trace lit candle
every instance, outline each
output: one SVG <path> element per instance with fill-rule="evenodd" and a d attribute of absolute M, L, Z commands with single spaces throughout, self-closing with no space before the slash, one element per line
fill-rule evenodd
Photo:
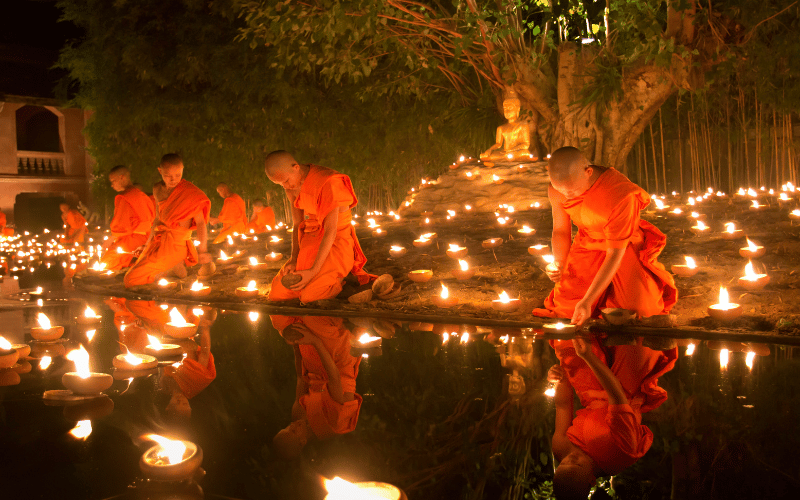
<path fill-rule="evenodd" d="M 751 259 L 755 258 L 759 258 L 765 254 L 765 247 L 756 244 L 747 238 L 746 237 L 747 246 L 739 249 L 739 253 L 742 257 Z"/>
<path fill-rule="evenodd" d="M 529 236 L 535 234 L 536 230 L 532 228 L 527 225 L 523 225 L 523 227 L 517 231 L 522 235 Z"/>
<path fill-rule="evenodd" d="M 53 326 L 47 316 L 43 313 L 39 312 L 37 316 L 37 322 L 39 323 L 39 327 L 31 327 L 30 333 L 35 340 L 42 341 L 51 341 L 59 339 L 64 333 L 64 326 Z"/>
<path fill-rule="evenodd" d="M 656 211 L 662 211 L 670 207 L 668 206 L 670 205 L 665 205 L 663 201 L 656 197 L 653 199 L 655 206 Z"/>
<path fill-rule="evenodd" d="M 128 351 L 124 354 L 119 354 L 112 359 L 112 364 L 117 370 L 128 371 L 142 371 L 149 370 L 156 367 L 158 363 L 157 359 L 153 356 L 146 354 L 136 354 Z"/>
<path fill-rule="evenodd" d="M 483 240 L 482 245 L 483 248 L 492 249 L 498 247 L 503 244 L 503 239 L 501 238 L 493 238 L 489 239 Z"/>
<path fill-rule="evenodd" d="M 139 464 L 142 471 L 147 477 L 159 480 L 176 481 L 191 478 L 202 463 L 203 455 L 202 450 L 196 445 L 188 441 L 178 440 L 172 440 L 159 435 L 151 434 L 144 437 L 148 440 L 153 441 L 158 444 L 150 448 L 142 455 Z"/>
<path fill-rule="evenodd" d="M 737 229 L 735 223 L 731 222 L 727 222 L 729 223 L 725 223 L 725 229 L 722 233 L 723 238 L 728 239 L 735 239 L 740 237 L 743 233 L 742 229 Z"/>
<path fill-rule="evenodd" d="M 567 334 L 574 333 L 576 329 L 576 326 L 572 324 L 560 322 L 544 324 L 543 327 L 545 333 L 554 334 Z"/>
<path fill-rule="evenodd" d="M 271 253 L 265 256 L 265 260 L 268 262 L 276 262 L 282 259 L 283 258 L 282 253 L 271 252 Z"/>
<path fill-rule="evenodd" d="M 414 246 L 419 248 L 423 248 L 429 246 L 432 242 L 433 241 L 424 235 L 414 240 L 413 243 Z"/>
<path fill-rule="evenodd" d="M 549 250 L 549 246 L 542 244 L 533 245 L 528 247 L 528 254 L 535 256 L 541 256 L 546 254 Z"/>
<path fill-rule="evenodd" d="M 447 256 L 456 259 L 460 259 L 466 256 L 468 252 L 467 248 L 451 243 L 446 251 Z"/>
<path fill-rule="evenodd" d="M 351 483 L 336 476 L 333 480 L 324 480 L 327 493 L 325 500 L 407 500 L 407 498 L 401 490 L 394 486 L 387 483 L 371 482 L 367 482 Z"/>
<path fill-rule="evenodd" d="M 160 288 L 167 289 L 173 288 L 177 286 L 177 283 L 168 281 L 164 278 L 161 278 L 157 283 L 157 284 Z"/>
<path fill-rule="evenodd" d="M 81 344 L 79 348 L 71 351 L 65 357 L 74 363 L 75 367 L 75 372 L 67 372 L 62 377 L 62 384 L 74 393 L 81 395 L 90 395 L 97 394 L 109 388 L 113 382 L 113 378 L 110 374 L 90 372 L 89 354 Z"/>
<path fill-rule="evenodd" d="M 145 347 L 145 351 L 149 354 L 156 357 L 163 357 L 179 355 L 182 351 L 180 345 L 174 344 L 163 344 L 157 337 L 147 334 L 149 344 Z"/>
<path fill-rule="evenodd" d="M 85 309 L 82 314 L 77 316 L 78 323 L 83 324 L 95 324 L 101 320 L 101 316 L 98 316 L 94 310 L 89 306 L 87 305 Z"/>
<path fill-rule="evenodd" d="M 684 256 L 685 264 L 675 264 L 670 267 L 673 273 L 679 276 L 685 277 L 689 277 L 693 276 L 697 273 L 698 269 L 695 261 L 692 257 L 688 256 Z"/>
<path fill-rule="evenodd" d="M 752 210 L 757 210 L 761 208 L 762 207 L 757 200 L 752 200 L 751 205 L 749 208 Z"/>
<path fill-rule="evenodd" d="M 755 272 L 753 266 L 752 262 L 749 261 L 745 268 L 745 275 L 739 278 L 739 285 L 750 290 L 760 289 L 768 283 L 770 279 L 767 274 L 760 274 Z"/>
<path fill-rule="evenodd" d="M 726 369 L 729 361 L 729 350 L 724 348 L 720 350 L 719 357 L 720 363 L 720 367 L 722 370 Z"/>
<path fill-rule="evenodd" d="M 408 273 L 408 277 L 411 281 L 418 282 L 427 282 L 432 278 L 433 274 L 432 270 L 414 270 Z"/>
<path fill-rule="evenodd" d="M 249 265 L 248 267 L 252 270 L 262 270 L 267 268 L 268 264 L 264 262 L 259 262 L 256 257 L 251 256 L 250 258 L 249 256 Z"/>
<path fill-rule="evenodd" d="M 209 295 L 211 290 L 209 286 L 204 285 L 198 281 L 195 281 L 190 288 L 190 293 L 195 296 L 204 296 Z"/>
<path fill-rule="evenodd" d="M 506 180 L 500 177 L 495 174 L 492 175 L 492 180 L 494 184 L 501 184 Z"/>
<path fill-rule="evenodd" d="M 196 324 L 186 322 L 184 318 L 178 310 L 174 306 L 170 311 L 170 322 L 165 323 L 164 332 L 174 338 L 187 338 L 192 337 L 196 334 L 197 326 Z"/>
<path fill-rule="evenodd" d="M 0 335 L 0 370 L 10 368 L 16 364 L 20 357 L 20 354 L 6 338 Z"/>
<path fill-rule="evenodd" d="M 741 315 L 742 310 L 741 305 L 729 302 L 729 297 L 727 289 L 724 287 L 720 287 L 719 298 L 719 303 L 708 306 L 707 312 L 712 318 L 720 320 L 731 320 L 736 318 Z"/>
<path fill-rule="evenodd" d="M 458 259 L 459 268 L 452 270 L 451 272 L 456 279 L 461 280 L 465 280 L 471 278 L 474 274 L 474 269 L 471 269 L 468 264 L 466 260 Z"/>
<path fill-rule="evenodd" d="M 389 252 L 391 256 L 397 258 L 402 256 L 406 254 L 407 253 L 407 249 L 406 248 L 401 246 L 393 245 L 392 247 L 391 245 Z"/>
<path fill-rule="evenodd" d="M 492 308 L 498 311 L 508 312 L 516 310 L 520 304 L 520 299 L 517 298 L 515 299 L 510 298 L 506 292 L 502 291 L 499 295 L 499 298 L 492 301 Z"/>
<path fill-rule="evenodd" d="M 709 227 L 702 221 L 702 220 L 696 219 L 696 225 L 691 227 L 692 232 L 693 232 L 698 235 L 706 234 L 704 233 L 708 232 Z"/>
<path fill-rule="evenodd" d="M 441 282 L 441 289 L 440 294 L 433 297 L 433 301 L 436 306 L 442 308 L 450 308 L 458 303 L 458 298 L 450 296 L 449 289 Z"/>
<path fill-rule="evenodd" d="M 259 291 L 256 285 L 256 280 L 251 280 L 246 287 L 237 287 L 235 291 L 236 295 L 241 298 L 249 298 L 254 297 L 258 295 Z"/>

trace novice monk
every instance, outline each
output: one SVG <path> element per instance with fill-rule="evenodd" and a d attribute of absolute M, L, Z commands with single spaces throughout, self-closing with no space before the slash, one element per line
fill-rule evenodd
<path fill-rule="evenodd" d="M 14 233 L 14 229 L 7 227 L 7 219 L 5 214 L 0 210 L 0 236 L 12 236 Z"/>
<path fill-rule="evenodd" d="M 166 154 L 162 159 L 158 170 L 163 180 L 154 186 L 157 213 L 151 233 L 141 254 L 125 276 L 124 283 L 126 287 L 151 283 L 172 269 L 180 276 L 186 276 L 184 264 L 192 266 L 198 263 L 212 262 L 207 250 L 207 224 L 210 208 L 210 201 L 206 195 L 192 183 L 182 178 L 184 166 L 181 157 L 176 154 Z M 196 249 L 192 239 L 192 230 L 197 230 L 199 244 Z"/>
<path fill-rule="evenodd" d="M 367 260 L 362 251 L 351 223 L 350 209 L 356 206 L 357 202 L 349 177 L 327 168 L 315 165 L 301 165 L 287 151 L 275 151 L 266 156 L 265 171 L 271 181 L 283 187 L 292 206 L 293 229 L 291 257 L 274 279 L 269 294 L 269 300 L 284 300 L 299 298 L 304 303 L 336 297 L 342 289 L 342 280 L 351 272 L 362 286 L 374 278 L 362 269 Z M 280 280 L 289 273 L 299 276 L 299 281 L 287 288 Z"/>
<path fill-rule="evenodd" d="M 247 226 L 247 230 L 259 234 L 271 230 L 275 225 L 275 217 L 273 209 L 269 206 L 265 206 L 264 202 L 257 200 L 253 202 L 253 214 Z"/>
<path fill-rule="evenodd" d="M 87 224 L 85 219 L 81 213 L 66 203 L 61 203 L 59 207 L 61 211 L 61 217 L 65 227 L 65 236 L 59 240 L 64 245 L 72 245 L 76 243 L 83 243 L 87 232 Z"/>
<path fill-rule="evenodd" d="M 294 348 L 297 378 L 296 398 L 292 408 L 292 423 L 273 437 L 273 443 L 277 452 L 284 460 L 297 458 L 310 437 L 324 439 L 354 431 L 363 399 L 355 392 L 360 358 L 350 354 L 350 331 L 344 327 L 342 318 L 307 316 L 303 317 L 271 316 L 272 324 Z"/>
<path fill-rule="evenodd" d="M 658 407 L 667 399 L 667 392 L 656 384 L 659 377 L 673 368 L 677 357 L 677 347 L 663 352 L 643 347 L 639 338 L 637 344 L 604 348 L 594 339 L 575 338 L 571 341 L 551 341 L 561 364 L 552 366 L 548 374 L 548 381 L 557 383 L 555 396 L 556 418 L 552 446 L 553 455 L 559 463 L 553 479 L 554 491 L 557 499 L 586 499 L 597 477 L 617 474 L 634 463 L 648 451 L 653 441 L 653 435 L 649 428 L 641 424 L 641 415 Z M 579 397 L 582 407 L 573 420 L 573 388 Z M 609 369 L 609 359 L 613 361 Z"/>
<path fill-rule="evenodd" d="M 103 245 L 103 255 L 100 261 L 106 265 L 105 269 L 112 270 L 122 269 L 131 265 L 134 251 L 145 244 L 155 217 L 155 209 L 150 197 L 132 184 L 129 169 L 121 165 L 112 168 L 109 174 L 109 178 L 112 188 L 119 193 L 115 198 L 114 214 L 110 224 L 112 235 Z"/>
<path fill-rule="evenodd" d="M 244 234 L 248 222 L 246 212 L 245 201 L 237 194 L 233 193 L 227 184 L 221 182 L 217 187 L 217 192 L 224 200 L 223 206 L 218 216 L 210 219 L 210 224 L 224 224 L 214 242 L 215 244 L 223 242 L 228 236 L 237 233 Z"/>
<path fill-rule="evenodd" d="M 534 309 L 533 315 L 548 317 L 572 318 L 572 323 L 580 325 L 603 308 L 622 308 L 634 311 L 642 318 L 667 313 L 677 301 L 677 293 L 672 276 L 656 259 L 666 243 L 666 236 L 650 223 L 639 219 L 639 212 L 649 204 L 650 195 L 613 168 L 591 165 L 576 148 L 566 147 L 553 152 L 549 161 L 550 184 L 548 193 L 553 215 L 552 250 L 556 261 L 547 268 L 548 277 L 557 284 L 545 301 L 545 309 Z M 572 222 L 578 227 L 578 232 L 571 244 Z"/>

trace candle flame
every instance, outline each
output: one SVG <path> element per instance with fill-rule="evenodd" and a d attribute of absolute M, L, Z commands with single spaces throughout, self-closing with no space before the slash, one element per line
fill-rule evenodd
<path fill-rule="evenodd" d="M 694 343 L 689 343 L 687 346 L 685 354 L 688 356 L 694 355 L 693 354 L 694 352 L 696 347 Z"/>
<path fill-rule="evenodd" d="M 258 262 L 256 258 L 251 256 L 249 259 L 250 265 L 252 265 L 254 266 L 258 264 Z"/>
<path fill-rule="evenodd" d="M 493 181 L 497 181 L 501 178 L 495 174 L 493 174 L 492 179 L 493 177 Z"/>
<path fill-rule="evenodd" d="M 791 215 L 796 217 L 800 217 L 800 209 L 794 209 L 793 211 L 792 209 Z"/>
<path fill-rule="evenodd" d="M 49 356 L 45 355 L 40 360 L 39 365 L 39 369 L 44 370 L 46 370 L 50 365 L 53 359 Z"/>
<path fill-rule="evenodd" d="M 460 259 L 458 261 L 461 271 L 467 271 L 469 268 L 467 261 Z"/>
<path fill-rule="evenodd" d="M 720 352 L 719 356 L 720 362 L 720 368 L 722 369 L 726 369 L 729 359 L 729 353 L 728 349 L 721 349 Z"/>
<path fill-rule="evenodd" d="M 663 201 L 657 198 L 654 198 L 654 202 L 658 210 L 661 210 L 665 208 Z"/>
<path fill-rule="evenodd" d="M 511 299 L 505 291 L 502 291 L 499 295 L 499 301 L 503 303 L 509 303 Z"/>
<path fill-rule="evenodd" d="M 43 313 L 39 312 L 37 316 L 37 320 L 39 324 L 42 329 L 49 330 L 52 326 L 50 321 L 48 317 Z"/>
<path fill-rule="evenodd" d="M 533 232 L 533 229 L 527 225 L 523 225 L 522 229 L 519 230 L 519 232 L 525 234 Z"/>
<path fill-rule="evenodd" d="M 85 379 L 91 375 L 89 364 L 89 355 L 81 343 L 79 349 L 75 349 L 66 354 L 66 358 L 74 363 L 76 370 L 75 370 L 79 377 Z"/>
<path fill-rule="evenodd" d="M 461 247 L 457 244 L 451 244 L 453 243 L 449 244 L 449 250 L 454 252 L 459 250 L 464 247 Z"/>
<path fill-rule="evenodd" d="M 198 281 L 196 281 L 191 285 L 190 290 L 193 291 L 201 291 L 204 287 L 204 285 Z"/>
<path fill-rule="evenodd" d="M 753 253 L 757 252 L 758 248 L 758 246 L 753 243 L 750 239 L 746 237 L 747 247 L 749 252 Z"/>
<path fill-rule="evenodd" d="M 73 429 L 68 432 L 77 439 L 86 440 L 92 432 L 92 426 L 90 420 L 80 420 L 77 424 Z"/>
<path fill-rule="evenodd" d="M 556 324 L 552 325 L 555 329 L 560 330 L 564 329 L 566 326 L 567 325 L 562 322 L 557 322 Z"/>
<path fill-rule="evenodd" d="M 447 287 L 442 283 L 441 285 L 441 289 L 440 296 L 442 299 L 447 299 L 449 296 L 449 291 Z"/>
<path fill-rule="evenodd" d="M 184 318 L 175 306 L 170 311 L 170 323 L 175 326 L 187 326 L 187 323 Z"/>
<path fill-rule="evenodd" d="M 86 333 L 87 340 L 91 342 L 96 333 L 96 330 L 94 329 L 90 330 L 89 329 Z"/>
<path fill-rule="evenodd" d="M 746 355 L 746 360 L 745 360 L 747 368 L 751 370 L 752 370 L 753 366 L 754 360 L 756 353 L 752 351 L 748 351 Z"/>
<path fill-rule="evenodd" d="M 394 245 L 390 247 L 391 250 L 397 252 L 403 250 L 404 247 L 400 246 L 399 246 Z"/>
<path fill-rule="evenodd" d="M 220 258 L 221 260 L 225 260 L 229 258 L 225 253 L 225 252 L 221 250 L 220 253 Z"/>
<path fill-rule="evenodd" d="M 159 280 L 157 284 L 160 286 L 166 286 L 170 284 L 170 282 L 164 278 L 163 278 Z"/>
<path fill-rule="evenodd" d="M 106 264 L 98 261 L 94 263 L 92 267 L 92 270 L 97 271 L 101 271 L 105 270 L 106 266 Z"/>
<path fill-rule="evenodd" d="M 549 397 L 554 397 L 556 392 L 554 387 L 550 387 L 545 391 L 545 395 Z"/>
<path fill-rule="evenodd" d="M 259 313 L 254 311 L 252 311 L 248 313 L 248 317 L 251 322 L 255 322 L 257 321 L 259 317 Z"/>
<path fill-rule="evenodd" d="M 123 356 L 123 359 L 129 364 L 135 366 L 143 363 L 143 359 L 140 357 L 132 353 L 128 352 Z"/>
<path fill-rule="evenodd" d="M 693 269 L 697 267 L 695 261 L 692 257 L 688 256 L 684 256 L 686 264 L 686 265 L 689 269 Z"/>
<path fill-rule="evenodd" d="M 163 345 L 158 338 L 152 335 L 148 334 L 147 335 L 149 343 L 147 347 L 154 350 L 161 350 L 163 349 Z"/>
<path fill-rule="evenodd" d="M 547 264 L 551 264 L 553 263 L 555 259 L 553 255 L 551 254 L 545 254 L 547 255 L 543 255 L 542 258 Z"/>
<path fill-rule="evenodd" d="M 729 295 L 727 290 L 726 287 L 720 287 L 719 298 L 718 304 L 721 305 L 729 305 Z"/>
<path fill-rule="evenodd" d="M 365 344 L 381 339 L 381 337 L 379 337 L 373 336 L 368 333 L 364 333 L 358 339 L 361 344 Z"/>
<path fill-rule="evenodd" d="M 91 307 L 87 305 L 86 309 L 84 311 L 84 317 L 87 318 L 98 318 L 97 314 L 95 312 Z"/>
<path fill-rule="evenodd" d="M 729 233 L 734 233 L 736 229 L 735 224 L 736 223 L 730 222 L 725 224 L 725 231 Z"/>
<path fill-rule="evenodd" d="M 745 267 L 745 274 L 743 278 L 749 281 L 755 281 L 764 276 L 763 274 L 759 274 L 754 271 L 753 265 L 751 261 L 748 261 L 748 263 Z"/>
<path fill-rule="evenodd" d="M 708 229 L 707 228 L 707 226 L 701 220 L 697 220 L 697 229 L 702 230 Z"/>
<path fill-rule="evenodd" d="M 156 442 L 160 447 L 156 452 L 157 458 L 164 459 L 170 464 L 175 464 L 181 462 L 186 451 L 186 446 L 181 440 L 171 440 L 162 436 L 154 434 L 145 435 L 145 439 Z"/>
<path fill-rule="evenodd" d="M 760 208 L 760 205 L 758 201 L 756 200 L 752 200 L 752 208 Z"/>

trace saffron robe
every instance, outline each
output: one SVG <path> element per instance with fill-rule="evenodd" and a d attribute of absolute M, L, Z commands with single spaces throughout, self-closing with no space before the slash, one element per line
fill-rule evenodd
<path fill-rule="evenodd" d="M 263 233 L 270 230 L 275 227 L 276 224 L 274 212 L 272 208 L 267 206 L 263 208 L 260 212 L 254 214 L 247 226 L 247 231 L 251 230 L 256 233 Z"/>
<path fill-rule="evenodd" d="M 80 229 L 85 228 L 87 224 L 86 220 L 78 210 L 74 209 L 71 209 L 61 215 L 65 226 L 65 236 L 59 241 L 63 244 L 71 245 L 75 243 L 83 243 L 85 239 L 85 231 L 79 235 L 78 232 Z"/>
<path fill-rule="evenodd" d="M 233 194 L 224 200 L 223 206 L 218 217 L 223 226 L 213 243 L 220 243 L 224 241 L 228 235 L 232 235 L 237 232 L 241 234 L 245 232 L 248 223 L 245 202 L 238 194 Z"/>
<path fill-rule="evenodd" d="M 274 327 L 281 332 L 293 323 L 302 323 L 321 339 L 324 347 L 330 354 L 338 370 L 343 393 L 353 393 L 354 399 L 341 404 L 332 399 L 328 391 L 328 374 L 314 345 L 298 345 L 302 359 L 302 377 L 306 383 L 308 389 L 307 393 L 300 396 L 299 403 L 305 411 L 309 427 L 318 438 L 323 439 L 355 430 L 363 399 L 356 391 L 356 381 L 361 358 L 353 356 L 350 352 L 350 332 L 344 325 L 344 319 L 319 316 L 293 317 L 270 315 Z"/>
<path fill-rule="evenodd" d="M 296 265 L 296 270 L 306 270 L 313 267 L 324 233 L 323 223 L 326 216 L 333 210 L 337 210 L 343 205 L 351 209 L 356 206 L 357 200 L 349 177 L 326 167 L 311 165 L 294 204 L 295 208 L 302 210 L 305 218 L 300 224 L 298 230 L 299 252 Z M 290 290 L 281 284 L 282 271 L 274 278 L 268 299 L 277 301 L 298 298 L 304 303 L 336 297 L 342 289 L 342 279 L 351 272 L 362 285 L 376 278 L 363 270 L 366 258 L 359 244 L 354 228 L 351 224 L 352 216 L 350 210 L 338 213 L 337 232 L 331 249 L 319 273 L 300 290 Z"/>
<path fill-rule="evenodd" d="M 110 224 L 113 241 L 99 262 L 106 264 L 106 269 L 111 270 L 121 269 L 129 266 L 134 258 L 130 253 L 146 243 L 155 215 L 155 208 L 149 196 L 136 187 L 131 187 L 115 197 L 114 215 Z M 118 253 L 117 248 L 122 248 L 124 253 Z"/>
<path fill-rule="evenodd" d="M 628 405 L 610 405 L 607 394 L 585 361 L 577 355 L 571 341 L 555 340 L 550 342 L 554 349 L 566 376 L 579 398 L 583 408 L 578 410 L 566 435 L 570 442 L 585 452 L 606 474 L 615 475 L 634 463 L 648 451 L 653 441 L 652 431 L 641 423 L 641 415 L 658 407 L 667 399 L 667 392 L 657 385 L 659 377 L 673 368 L 677 358 L 677 347 L 666 351 L 657 351 L 642 346 L 640 337 L 635 346 L 601 347 L 594 337 L 591 344 L 592 350 L 606 366 L 613 360 L 610 368 L 619 381 L 628 400 Z"/>
<path fill-rule="evenodd" d="M 124 282 L 126 287 L 152 283 L 157 276 L 171 269 L 183 261 L 188 267 L 198 263 L 198 254 L 191 237 L 196 226 L 192 219 L 195 214 L 201 213 L 205 224 L 207 224 L 210 210 L 210 201 L 203 191 L 187 180 L 182 179 L 165 200 L 157 202 L 158 219 L 152 238 L 137 260 L 125 275 Z M 189 227 L 182 227 L 181 224 L 191 220 Z"/>
<path fill-rule="evenodd" d="M 208 358 L 208 362 L 205 366 L 191 357 L 185 357 L 177 368 L 171 365 L 165 367 L 165 375 L 173 377 L 176 381 L 182 393 L 189 399 L 193 398 L 208 386 L 216 377 L 216 372 L 215 363 L 213 355 L 209 351 Z M 201 352 L 201 347 L 197 346 L 194 357 L 198 359 Z"/>
<path fill-rule="evenodd" d="M 576 304 L 582 299 L 603 263 L 608 248 L 624 248 L 625 252 L 620 266 L 610 285 L 592 306 L 592 315 L 597 317 L 601 308 L 621 308 L 635 311 L 641 317 L 668 313 L 677 301 L 677 291 L 672 276 L 657 259 L 666 242 L 666 236 L 649 222 L 640 220 L 638 213 L 650 203 L 650 197 L 646 192 L 613 168 L 608 168 L 584 194 L 572 199 L 567 199 L 550 185 L 549 194 L 550 204 L 562 206 L 578 229 L 562 271 L 562 277 L 545 300 L 545 309 L 534 309 L 533 315 L 547 317 L 571 318 Z"/>
<path fill-rule="evenodd" d="M 14 233 L 14 229 L 6 227 L 7 221 L 6 215 L 0 210 L 0 236 L 12 236 Z"/>

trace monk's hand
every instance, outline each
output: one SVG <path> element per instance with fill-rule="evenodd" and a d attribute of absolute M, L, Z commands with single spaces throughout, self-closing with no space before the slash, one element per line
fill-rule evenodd
<path fill-rule="evenodd" d="M 548 372 L 547 377 L 548 382 L 552 383 L 556 383 L 560 382 L 563 378 L 564 374 L 563 370 L 559 364 L 555 364 L 550 368 Z"/>
<path fill-rule="evenodd" d="M 581 326 L 587 320 L 591 317 L 591 308 L 589 304 L 581 300 L 576 304 L 572 318 L 571 323 L 577 326 Z"/>
<path fill-rule="evenodd" d="M 136 258 L 138 258 L 141 254 L 144 248 L 144 245 L 138 247 L 131 252 L 133 257 Z"/>
<path fill-rule="evenodd" d="M 575 337 L 572 341 L 574 347 L 577 355 L 583 359 L 590 357 L 593 355 L 590 342 L 586 339 L 581 337 Z"/>
<path fill-rule="evenodd" d="M 281 270 L 283 275 L 294 273 L 296 269 L 296 260 L 289 260 L 282 268 Z"/>
<path fill-rule="evenodd" d="M 320 343 L 320 339 L 306 326 L 301 323 L 294 323 L 285 329 L 283 333 L 284 339 L 289 343 L 293 345 L 316 345 Z"/>
<path fill-rule="evenodd" d="M 545 268 L 545 272 L 549 279 L 555 283 L 560 282 L 562 275 L 562 267 L 559 263 L 555 263 L 548 264 Z"/>
<path fill-rule="evenodd" d="M 205 264 L 210 263 L 212 262 L 212 258 L 210 253 L 206 252 L 202 252 L 198 254 L 198 262 L 201 264 Z"/>
<path fill-rule="evenodd" d="M 302 279 L 297 283 L 287 288 L 295 291 L 303 289 L 316 275 L 317 271 L 310 269 L 308 270 L 295 270 L 294 273 L 296 275 L 300 275 Z"/>

